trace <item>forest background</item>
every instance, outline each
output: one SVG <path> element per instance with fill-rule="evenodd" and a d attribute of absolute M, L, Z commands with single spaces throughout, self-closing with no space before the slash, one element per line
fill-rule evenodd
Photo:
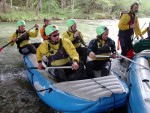
<path fill-rule="evenodd" d="M 133 2 L 137 2 L 140 4 L 139 9 L 138 17 L 149 18 L 150 16 L 149 10 L 150 4 L 150 0 L 140 0 L 136 1 L 130 0 L 0 0 L 0 21 L 16 21 L 22 19 L 26 21 L 41 20 L 44 18 L 48 18 L 56 20 L 61 20 L 70 18 L 81 19 L 118 19 L 121 11 L 128 11 L 130 8 L 131 4 L 135 3 Z"/>

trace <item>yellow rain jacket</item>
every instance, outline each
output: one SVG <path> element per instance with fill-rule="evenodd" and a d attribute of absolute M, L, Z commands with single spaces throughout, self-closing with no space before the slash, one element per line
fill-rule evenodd
<path fill-rule="evenodd" d="M 35 29 L 35 32 L 31 32 L 31 31 L 28 32 L 29 36 L 30 37 L 34 38 L 37 37 L 38 33 L 38 29 Z M 18 35 L 15 31 L 15 33 L 13 33 L 9 39 L 10 42 L 14 40 L 12 39 L 14 39 L 21 35 L 23 33 L 18 33 Z M 28 40 L 25 40 L 20 43 L 19 47 L 22 47 L 28 44 L 31 44 L 31 42 L 28 38 Z M 12 42 L 11 45 L 14 45 L 14 42 Z"/>
<path fill-rule="evenodd" d="M 76 48 L 81 46 L 82 43 L 85 47 L 86 46 L 85 42 L 84 42 L 82 33 L 81 32 L 77 30 L 78 31 L 75 31 L 80 33 L 80 36 L 75 38 L 73 37 L 74 33 L 69 31 L 67 31 L 62 34 L 62 38 L 66 38 L 70 40 L 73 44 L 75 47 Z"/>
<path fill-rule="evenodd" d="M 127 30 L 131 28 L 129 26 L 131 25 L 129 23 L 131 19 L 130 15 L 127 13 L 126 13 L 122 15 L 119 22 L 118 27 L 120 30 Z M 141 31 L 139 27 L 139 24 L 138 17 L 136 17 L 136 23 L 135 21 L 136 26 L 134 30 L 136 37 L 140 36 L 141 35 Z"/>
<path fill-rule="evenodd" d="M 71 42 L 70 40 L 66 39 L 61 39 L 59 43 L 57 44 L 52 44 L 48 41 L 45 41 L 42 43 L 40 45 L 37 49 L 36 55 L 37 61 L 37 62 L 41 62 L 42 60 L 42 56 L 45 55 L 46 55 L 48 59 L 49 56 L 55 56 L 55 53 L 56 55 L 58 49 L 59 49 L 61 42 L 62 44 L 61 48 L 62 46 L 68 54 L 69 55 L 68 58 L 60 59 L 55 60 L 54 58 L 50 65 L 55 66 L 57 66 L 64 65 L 70 61 L 70 57 L 72 60 L 72 61 L 76 61 L 79 62 L 79 57 L 78 53 L 77 53 L 75 48 Z M 50 49 L 53 51 L 52 54 L 50 50 L 49 51 L 49 46 L 47 45 L 50 45 Z"/>

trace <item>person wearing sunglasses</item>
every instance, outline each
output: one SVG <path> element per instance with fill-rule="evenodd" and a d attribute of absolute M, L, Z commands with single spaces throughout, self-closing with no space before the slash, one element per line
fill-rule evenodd
<path fill-rule="evenodd" d="M 69 19 L 67 22 L 68 31 L 66 31 L 62 34 L 62 38 L 66 38 L 70 40 L 73 44 L 75 46 L 76 50 L 78 53 L 81 61 L 85 62 L 84 63 L 84 65 L 86 61 L 86 57 L 87 57 L 85 53 L 86 53 L 87 49 L 87 46 L 84 40 L 83 41 L 83 36 L 81 32 L 78 30 L 77 29 L 77 24 L 75 19 Z M 82 47 L 83 44 L 84 47 Z"/>
<path fill-rule="evenodd" d="M 75 48 L 71 42 L 70 40 L 66 39 L 61 39 L 59 35 L 59 30 L 57 26 L 55 25 L 48 25 L 45 29 L 45 33 L 48 37 L 48 40 L 43 42 L 38 48 L 37 51 L 36 56 L 38 64 L 38 68 L 39 70 L 43 69 L 42 61 L 42 57 L 44 54 L 47 58 L 47 64 L 46 64 L 48 67 L 53 66 L 55 67 L 60 66 L 71 66 L 72 68 L 73 69 L 57 69 L 53 70 L 53 74 L 51 70 L 50 72 L 57 80 L 59 82 L 72 80 L 76 80 L 81 79 L 81 78 L 83 71 L 84 67 L 82 63 L 80 62 L 79 61 L 79 57 L 78 53 L 77 53 Z M 60 75 L 60 70 L 66 75 L 62 76 L 62 72 Z"/>
<path fill-rule="evenodd" d="M 101 70 L 101 76 L 107 76 L 109 73 L 110 67 L 111 69 L 111 64 L 110 57 L 115 58 L 116 58 L 116 50 L 115 43 L 112 39 L 108 37 L 109 31 L 107 27 L 103 25 L 101 25 L 96 28 L 97 37 L 96 38 L 91 40 L 88 46 L 87 54 L 90 59 L 86 64 L 86 70 L 88 78 L 92 78 L 96 76 L 95 75 L 94 70 Z M 109 56 L 107 57 L 102 57 L 96 58 L 96 55 L 103 56 Z"/>

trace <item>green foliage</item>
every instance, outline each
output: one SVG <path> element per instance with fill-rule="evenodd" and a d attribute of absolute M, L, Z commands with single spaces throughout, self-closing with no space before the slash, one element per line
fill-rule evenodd
<path fill-rule="evenodd" d="M 7 0 L 7 13 L 3 14 L 4 13 L 0 13 L 0 20 L 3 21 L 15 21 L 19 19 L 31 20 L 35 20 L 37 19 L 39 20 L 45 18 L 43 17 L 48 17 L 52 19 L 61 19 L 74 18 L 89 19 L 114 18 L 118 18 L 121 11 L 126 11 L 130 10 L 130 6 L 136 1 L 138 1 L 140 4 L 139 11 L 138 15 L 142 17 L 145 16 L 145 17 L 150 15 L 149 12 L 150 0 L 74 0 L 74 5 L 71 4 L 71 0 L 64 0 L 65 2 L 65 4 L 64 9 L 61 9 L 61 4 L 62 0 L 41 0 L 42 2 L 41 6 L 42 10 L 40 11 L 38 16 L 35 17 L 35 13 L 37 5 L 39 0 L 12 0 L 12 1 L 13 6 L 11 10 L 9 6 L 11 1 L 11 0 Z M 50 11 L 48 10 L 49 6 L 48 5 L 50 2 Z M 28 11 L 26 14 L 27 9 L 26 9 L 28 6 Z M 2 12 L 2 8 L 0 10 L 0 12 Z M 3 7 L 1 5 L 0 3 L 0 7 L 1 7 Z M 25 3 L 28 1 L 28 4 Z"/>

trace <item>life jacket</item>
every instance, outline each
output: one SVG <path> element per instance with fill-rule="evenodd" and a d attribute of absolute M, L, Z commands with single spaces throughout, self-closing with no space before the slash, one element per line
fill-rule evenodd
<path fill-rule="evenodd" d="M 54 54 L 54 51 L 51 47 L 49 43 L 48 45 L 49 55 L 48 57 L 47 55 L 48 61 L 49 66 L 52 66 L 53 62 L 57 62 L 57 60 L 61 60 L 61 63 L 60 61 L 58 65 L 63 65 L 69 62 L 70 61 L 69 56 L 64 48 L 62 44 L 62 40 L 60 40 L 60 43 L 59 48 Z"/>
<path fill-rule="evenodd" d="M 71 40 L 71 41 L 75 47 L 76 48 L 82 45 L 80 43 L 80 38 L 79 40 L 80 37 L 76 37 L 75 39 L 74 36 Z M 68 36 L 70 37 L 72 35 L 67 31 Z M 76 45 L 78 46 L 75 46 Z"/>
<path fill-rule="evenodd" d="M 129 15 L 131 19 L 130 20 L 128 23 L 128 25 L 134 24 L 135 13 L 134 15 L 133 13 L 129 11 L 130 12 L 126 11 L 122 11 L 120 14 L 120 17 L 118 18 L 121 18 L 123 14 L 128 14 Z"/>
<path fill-rule="evenodd" d="M 123 14 L 128 14 L 130 17 L 130 21 L 126 24 L 130 25 L 134 24 L 135 14 L 133 14 L 130 10 L 129 12 L 125 11 L 123 11 L 122 13 L 121 11 L 120 18 L 121 18 Z M 131 28 L 130 28 L 126 30 L 120 30 L 119 28 L 119 34 L 122 33 L 125 35 L 132 35 L 134 32 L 135 31 Z"/>
<path fill-rule="evenodd" d="M 96 55 L 106 55 L 110 56 L 111 54 L 111 50 L 110 43 L 106 40 L 103 44 L 102 40 L 97 39 L 97 50 L 95 52 Z M 98 58 L 100 59 L 96 59 L 99 60 L 105 60 L 109 58 Z"/>
<path fill-rule="evenodd" d="M 44 36 L 46 36 L 45 29 L 47 25 L 45 25 L 43 26 L 44 30 Z"/>
<path fill-rule="evenodd" d="M 20 43 L 23 42 L 24 40 L 29 40 L 29 34 L 28 33 L 25 33 L 26 31 L 20 32 L 18 29 L 16 30 L 16 36 L 17 36 L 18 40 L 16 41 L 16 44 L 17 44 L 17 48 L 20 48 Z M 24 33 L 24 34 L 23 33 Z M 22 35 L 23 34 L 23 35 Z"/>

